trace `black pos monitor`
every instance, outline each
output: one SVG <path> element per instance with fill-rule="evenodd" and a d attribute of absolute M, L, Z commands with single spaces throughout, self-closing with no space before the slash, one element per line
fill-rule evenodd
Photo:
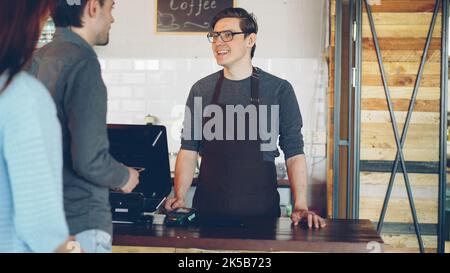
<path fill-rule="evenodd" d="M 172 186 L 168 153 L 167 135 L 165 126 L 155 125 L 128 125 L 108 124 L 108 136 L 110 144 L 110 153 L 116 160 L 127 166 L 135 168 L 140 171 L 140 183 L 131 194 L 124 194 L 112 191 L 110 193 L 110 198 L 111 208 L 113 215 L 113 222 L 135 222 L 142 214 L 154 212 L 169 194 Z"/>

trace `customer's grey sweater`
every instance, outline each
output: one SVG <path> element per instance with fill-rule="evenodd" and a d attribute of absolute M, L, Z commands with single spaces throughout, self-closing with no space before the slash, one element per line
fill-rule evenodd
<path fill-rule="evenodd" d="M 106 115 L 107 109 L 107 90 L 101 76 L 101 68 L 96 54 L 91 46 L 83 39 L 69 29 L 57 28 L 54 40 L 39 50 L 34 56 L 31 71 L 50 91 L 55 101 L 62 129 L 64 164 L 63 169 L 64 191 L 64 207 L 70 232 L 73 235 L 89 229 L 99 229 L 112 234 L 112 220 L 109 199 L 109 189 L 119 188 L 125 185 L 129 177 L 128 169 L 115 160 L 109 153 L 109 143 L 107 137 Z"/>

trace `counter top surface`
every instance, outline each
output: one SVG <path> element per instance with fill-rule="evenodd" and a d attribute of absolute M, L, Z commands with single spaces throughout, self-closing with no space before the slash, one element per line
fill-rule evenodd
<path fill-rule="evenodd" d="M 308 229 L 303 222 L 300 226 L 292 226 L 289 218 L 279 218 L 275 220 L 249 220 L 244 222 L 229 224 L 223 222 L 211 223 L 204 225 L 194 225 L 187 227 L 168 227 L 164 225 L 154 225 L 146 226 L 140 225 L 114 224 L 114 230 L 113 245 L 120 246 L 161 247 L 192 248 L 211 250 L 233 250 L 275 252 L 366 252 L 376 249 L 381 249 L 383 242 L 381 238 L 376 232 L 370 220 L 327 220 L 327 227 L 323 229 Z"/>

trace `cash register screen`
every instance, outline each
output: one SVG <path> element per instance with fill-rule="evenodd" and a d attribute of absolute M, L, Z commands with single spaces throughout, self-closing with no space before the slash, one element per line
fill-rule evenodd
<path fill-rule="evenodd" d="M 133 192 L 142 193 L 146 198 L 161 199 L 165 197 L 170 193 L 172 184 L 170 174 L 166 128 L 158 125 L 128 125 L 108 124 L 108 136 L 110 144 L 110 153 L 116 160 L 128 166 L 139 169 L 144 168 L 140 173 L 140 182 Z"/>

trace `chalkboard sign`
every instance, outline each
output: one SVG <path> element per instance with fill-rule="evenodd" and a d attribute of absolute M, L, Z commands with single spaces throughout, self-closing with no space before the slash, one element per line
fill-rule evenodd
<path fill-rule="evenodd" d="M 209 31 L 210 27 L 209 23 L 214 16 L 220 11 L 226 8 L 235 6 L 234 0 L 157 0 L 157 25 L 156 29 L 157 33 L 170 33 L 185 32 L 204 33 Z"/>

